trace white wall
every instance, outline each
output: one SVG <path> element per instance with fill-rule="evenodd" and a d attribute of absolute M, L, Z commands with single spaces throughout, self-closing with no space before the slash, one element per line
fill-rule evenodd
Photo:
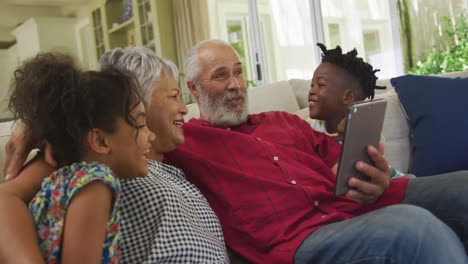
<path fill-rule="evenodd" d="M 17 49 L 18 55 L 21 61 L 23 61 L 28 58 L 36 54 L 40 50 L 38 30 L 37 25 L 33 19 L 30 19 L 24 23 L 13 31 L 12 33 L 15 37 L 17 42 Z"/>
<path fill-rule="evenodd" d="M 12 79 L 14 70 L 18 67 L 17 50 L 17 46 L 15 45 L 8 49 L 4 49 L 0 50 L 0 64 L 3 66 L 0 72 L 0 119 L 3 119 L 11 117 L 11 115 L 8 110 L 8 103 L 9 87 L 11 79 Z"/>
<path fill-rule="evenodd" d="M 74 26 L 76 22 L 74 19 L 66 18 L 31 18 L 13 31 L 13 33 L 17 39 L 18 53 L 20 60 L 22 61 L 36 55 L 40 51 L 53 51 L 64 52 L 74 56 L 78 55 L 76 38 Z"/>
<path fill-rule="evenodd" d="M 55 51 L 64 52 L 78 58 L 77 42 L 75 32 L 75 20 L 68 18 L 31 18 L 13 31 L 16 38 L 17 43 L 7 50 L 0 50 L 0 65 L 2 65 L 2 69 L 0 72 L 0 119 L 8 118 L 12 115 L 7 110 L 8 105 L 9 85 L 14 71 L 19 65 L 23 61 L 34 56 L 41 51 Z"/>
<path fill-rule="evenodd" d="M 0 41 L 9 41 L 14 39 L 10 33 L 16 27 L 31 17 L 60 16 L 62 15 L 59 7 L 39 6 L 17 5 L 6 3 L 2 0 L 0 0 Z"/>
<path fill-rule="evenodd" d="M 4 105 L 4 100 L 8 91 L 8 86 L 9 82 L 10 72 L 8 64 L 9 60 L 9 54 L 7 49 L 1 49 L 0 52 L 0 64 L 5 66 L 2 66 L 2 70 L 0 72 L 0 113 L 1 113 L 5 112 Z"/>

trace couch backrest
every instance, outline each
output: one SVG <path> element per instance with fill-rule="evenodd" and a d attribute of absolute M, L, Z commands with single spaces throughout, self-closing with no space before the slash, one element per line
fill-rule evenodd
<path fill-rule="evenodd" d="M 394 89 L 376 95 L 375 98 L 386 98 L 387 104 L 384 120 L 384 123 L 382 133 L 385 139 L 385 157 L 388 163 L 393 167 L 402 172 L 408 172 L 409 170 L 411 158 L 411 144 L 410 133 L 411 133 L 407 117 L 404 110 L 401 105 L 397 94 Z"/>

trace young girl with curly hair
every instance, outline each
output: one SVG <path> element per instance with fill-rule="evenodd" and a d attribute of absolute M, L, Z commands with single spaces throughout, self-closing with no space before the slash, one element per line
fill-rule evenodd
<path fill-rule="evenodd" d="M 118 208 L 120 196 L 120 184 L 118 178 L 141 177 L 148 174 L 148 162 L 147 155 L 155 136 L 146 126 L 146 117 L 140 89 L 136 80 L 127 73 L 110 68 L 99 72 L 90 71 L 82 72 L 75 64 L 73 58 L 61 54 L 43 53 L 27 61 L 15 71 L 9 105 L 15 118 L 30 127 L 31 139 L 43 139 L 48 143 L 58 167 L 49 177 L 43 179 L 44 164 L 27 166 L 24 170 L 30 170 L 29 177 L 19 177 L 5 184 L 5 189 L 27 202 L 31 200 L 29 208 L 34 220 L 42 259 L 48 263 L 114 263 L 120 258 L 119 239 L 119 230 L 120 216 Z M 38 190 L 38 185 L 42 186 L 37 194 L 32 190 Z M 23 232 L 32 232 L 26 228 Z"/>

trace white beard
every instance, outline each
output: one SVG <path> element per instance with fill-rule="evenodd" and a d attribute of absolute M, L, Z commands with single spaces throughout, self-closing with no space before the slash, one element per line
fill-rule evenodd
<path fill-rule="evenodd" d="M 249 113 L 248 110 L 248 100 L 247 93 L 243 93 L 239 90 L 225 90 L 223 97 L 215 97 L 208 95 L 204 89 L 199 85 L 195 88 L 198 90 L 200 95 L 198 103 L 200 111 L 207 122 L 213 125 L 220 127 L 224 127 L 235 126 L 240 124 L 246 121 Z M 243 99 L 243 104 L 238 105 L 234 110 L 230 109 L 226 106 L 226 102 L 234 98 L 241 96 Z"/>

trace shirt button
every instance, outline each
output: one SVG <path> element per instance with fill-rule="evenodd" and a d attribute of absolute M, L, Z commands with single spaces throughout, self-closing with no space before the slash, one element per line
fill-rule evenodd
<path fill-rule="evenodd" d="M 274 161 L 278 161 L 279 158 L 276 156 L 273 157 Z"/>
<path fill-rule="evenodd" d="M 321 218 L 323 218 L 328 217 L 326 215 L 322 215 Z"/>
<path fill-rule="evenodd" d="M 230 131 L 231 130 L 228 126 L 227 130 Z"/>
<path fill-rule="evenodd" d="M 318 206 L 320 204 L 318 203 L 320 202 L 316 201 L 314 202 L 315 206 Z"/>
<path fill-rule="evenodd" d="M 293 180 L 290 182 L 294 185 L 297 183 L 295 182 L 297 181 Z"/>
<path fill-rule="evenodd" d="M 257 137 L 257 140 L 260 141 L 261 141 L 261 138 Z"/>

